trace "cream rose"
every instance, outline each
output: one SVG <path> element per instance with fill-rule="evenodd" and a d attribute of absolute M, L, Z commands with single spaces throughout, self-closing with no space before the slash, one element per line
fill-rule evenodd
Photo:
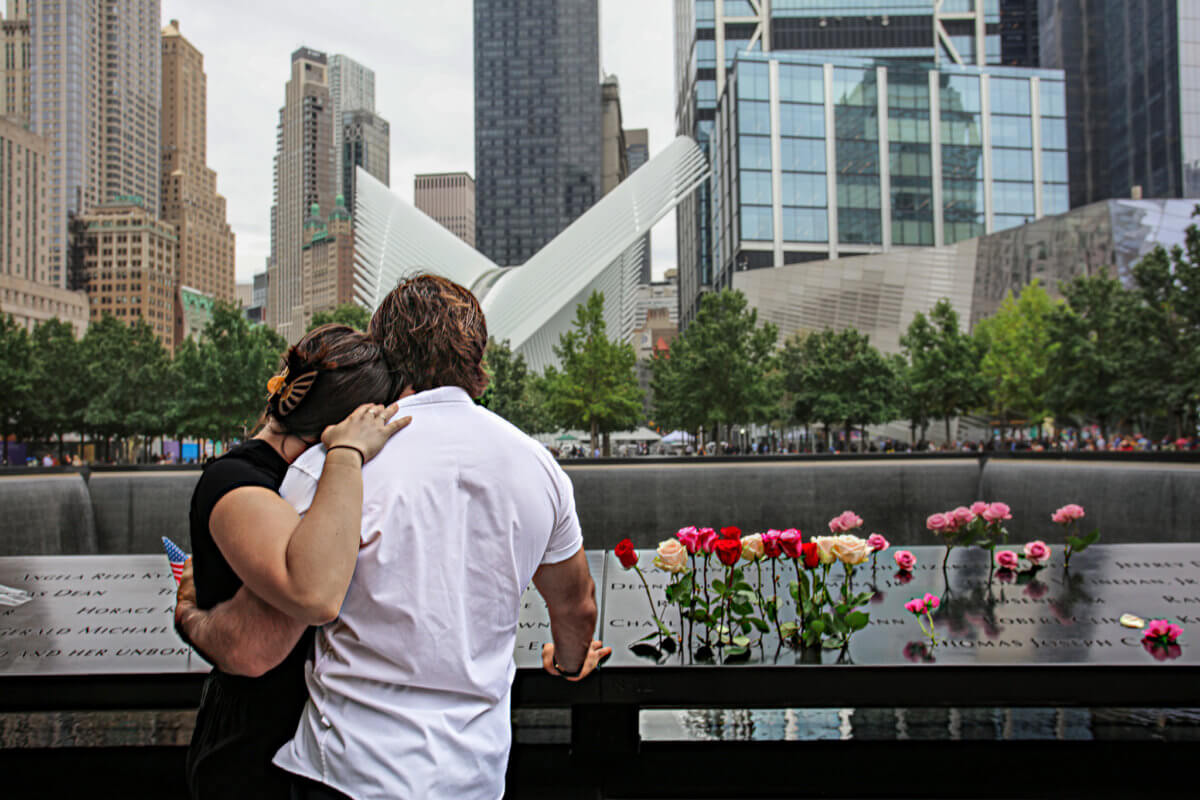
<path fill-rule="evenodd" d="M 866 540 L 851 534 L 836 536 L 833 545 L 833 553 L 837 559 L 848 565 L 856 565 L 864 563 L 869 559 L 870 548 Z"/>
<path fill-rule="evenodd" d="M 686 570 L 688 554 L 685 546 L 674 537 L 659 543 L 654 560 L 654 564 L 661 569 L 670 573 L 678 573 Z"/>
<path fill-rule="evenodd" d="M 742 545 L 742 558 L 747 561 L 755 561 L 761 558 L 765 555 L 765 548 L 761 533 L 754 534 L 742 537 L 741 541 Z"/>
<path fill-rule="evenodd" d="M 836 542 L 836 537 L 832 536 L 822 536 L 818 537 L 813 537 L 811 541 L 817 545 L 820 563 L 825 565 L 829 565 L 837 561 L 837 557 L 834 553 L 834 546 Z"/>

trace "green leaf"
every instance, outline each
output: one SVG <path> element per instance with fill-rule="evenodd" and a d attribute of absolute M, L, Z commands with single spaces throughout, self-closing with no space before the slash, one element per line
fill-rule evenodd
<path fill-rule="evenodd" d="M 747 615 L 753 613 L 753 606 L 748 602 L 741 601 L 732 603 L 731 607 L 734 613 L 741 615 Z"/>
<path fill-rule="evenodd" d="M 725 595 L 727 588 L 725 583 L 718 579 L 712 580 L 712 589 L 719 595 Z"/>
<path fill-rule="evenodd" d="M 858 611 L 854 611 L 847 615 L 845 620 L 851 631 L 857 631 L 863 629 L 869 623 L 869 614 Z"/>
<path fill-rule="evenodd" d="M 758 618 L 750 618 L 748 621 L 758 630 L 763 633 L 769 632 L 770 627 L 766 621 Z"/>
<path fill-rule="evenodd" d="M 1086 545 L 1081 538 L 1074 536 L 1067 536 L 1067 542 L 1072 550 L 1077 552 L 1086 548 Z"/>
<path fill-rule="evenodd" d="M 662 621 L 658 621 L 657 625 L 660 633 L 664 636 L 669 638 L 673 636 L 673 632 Z"/>
<path fill-rule="evenodd" d="M 740 580 L 735 583 L 733 587 L 736 591 L 748 593 L 753 597 L 754 591 L 753 586 L 742 580 Z"/>
<path fill-rule="evenodd" d="M 789 621 L 780 625 L 780 632 L 783 637 L 787 638 L 795 634 L 799 627 L 796 622 Z"/>
<path fill-rule="evenodd" d="M 733 646 L 726 649 L 726 662 L 734 658 L 734 657 L 746 655 L 748 654 L 748 648 L 744 646 Z"/>
<path fill-rule="evenodd" d="M 734 644 L 741 647 L 745 647 L 749 645 L 750 641 L 749 637 L 745 636 L 735 636 L 732 640 Z"/>
<path fill-rule="evenodd" d="M 825 621 L 819 619 L 810 622 L 807 629 L 814 632 L 819 635 L 824 633 L 826 629 L 826 625 Z"/>
<path fill-rule="evenodd" d="M 1083 539 L 1084 547 L 1085 548 L 1098 542 L 1100 538 L 1100 532 L 1099 528 L 1096 528 Z"/>

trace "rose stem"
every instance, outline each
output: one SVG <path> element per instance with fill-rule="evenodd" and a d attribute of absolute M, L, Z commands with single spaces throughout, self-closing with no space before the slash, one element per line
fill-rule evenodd
<path fill-rule="evenodd" d="M 706 608 L 705 641 L 707 647 L 711 650 L 711 640 L 710 636 L 711 626 L 711 603 L 709 591 L 708 575 L 707 577 L 709 563 L 711 556 L 711 552 L 706 552 L 703 560 L 704 568 L 703 584 Z"/>
<path fill-rule="evenodd" d="M 733 575 L 734 565 L 727 565 L 726 596 L 726 626 L 730 643 L 733 644 L 732 607 L 732 595 Z"/>
<path fill-rule="evenodd" d="M 776 572 L 777 557 L 771 559 L 773 600 L 775 601 L 775 617 L 774 622 L 777 630 L 777 634 L 781 645 L 783 640 L 779 618 L 778 585 L 778 578 Z"/>
<path fill-rule="evenodd" d="M 634 568 L 641 579 L 651 608 L 652 614 L 657 626 L 659 636 L 660 646 L 662 639 L 662 632 L 663 626 L 658 616 L 654 602 L 646 580 L 639 566 L 635 563 Z"/>
<path fill-rule="evenodd" d="M 796 600 L 797 606 L 796 610 L 798 618 L 800 622 L 798 626 L 798 635 L 802 644 L 802 636 L 804 629 L 804 615 L 802 598 L 803 586 L 801 579 L 800 567 L 798 559 L 792 558 L 797 578 L 797 596 Z"/>

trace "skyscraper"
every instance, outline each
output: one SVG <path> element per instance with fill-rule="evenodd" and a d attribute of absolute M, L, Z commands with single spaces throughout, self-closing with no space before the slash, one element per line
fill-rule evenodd
<path fill-rule="evenodd" d="M 235 237 L 226 220 L 226 200 L 216 190 L 216 173 L 206 165 L 206 80 L 202 54 L 181 34 L 178 20 L 172 20 L 162 32 L 162 199 L 161 208 L 162 218 L 177 228 L 177 286 L 188 287 L 213 299 L 234 302 L 235 266 Z M 176 332 L 189 329 L 176 320 Z"/>
<path fill-rule="evenodd" d="M 29 0 L 7 0 L 6 13 L 0 25 L 0 116 L 28 125 L 30 116 L 29 98 L 31 55 Z"/>
<path fill-rule="evenodd" d="M 342 145 L 340 162 L 342 166 L 340 183 L 347 208 L 353 213 L 356 190 L 356 167 L 360 167 L 385 185 L 390 185 L 390 127 L 388 122 L 371 110 L 352 110 L 341 113 L 341 125 L 335 127 L 340 128 Z"/>
<path fill-rule="evenodd" d="M 599 79 L 598 0 L 474 0 L 475 149 L 477 185 L 477 248 L 499 265 L 522 264 L 601 197 L 601 91 Z"/>
<path fill-rule="evenodd" d="M 272 211 L 272 235 L 270 265 L 268 272 L 269 300 L 267 305 L 268 323 L 290 342 L 296 341 L 304 331 L 304 278 L 302 260 L 303 235 L 306 216 L 313 203 L 320 209 L 333 209 L 335 191 L 333 140 L 333 112 L 328 80 L 327 59 L 324 53 L 303 47 L 292 53 L 291 77 L 286 86 L 285 104 L 280 110 L 275 161 L 275 199 Z"/>
<path fill-rule="evenodd" d="M 602 83 L 602 193 L 607 194 L 629 174 L 628 154 L 620 102 L 619 81 L 614 74 L 605 77 Z"/>
<path fill-rule="evenodd" d="M 345 55 L 335 54 L 329 58 L 328 66 L 330 95 L 332 100 L 334 127 L 333 135 L 335 179 L 337 183 L 336 189 L 346 196 L 349 208 L 353 209 L 352 188 L 345 176 L 354 173 L 352 169 L 347 172 L 344 168 L 344 137 L 345 125 L 352 124 L 346 116 L 348 112 L 360 111 L 375 112 L 375 72 Z M 388 124 L 380 118 L 385 134 Z M 387 178 L 383 176 L 382 181 L 387 183 Z"/>
<path fill-rule="evenodd" d="M 1129 196 L 1136 185 L 1146 197 L 1200 197 L 1200 10 L 1195 3 L 1158 0 L 1130 3 L 1115 0 L 1044 0 L 1040 5 L 1040 54 L 1043 66 L 1065 69 L 1067 80 L 1068 144 L 1071 168 L 1070 203 L 1074 207 L 1101 200 Z"/>
<path fill-rule="evenodd" d="M 648 137 L 648 129 L 629 129 L 624 131 L 626 146 L 626 158 L 628 165 L 628 171 L 630 175 L 649 160 Z M 652 278 L 651 269 L 651 234 L 647 233 L 644 238 L 645 242 L 639 284 L 644 285 L 649 284 Z M 672 313 L 677 315 L 677 310 Z"/>
<path fill-rule="evenodd" d="M 116 196 L 139 196 L 157 216 L 160 184 L 159 131 L 161 46 L 159 30 L 160 8 L 159 0 L 77 0 L 73 2 L 37 2 L 29 5 L 31 53 L 30 82 L 30 119 L 32 129 L 48 138 L 49 156 L 46 199 L 49 280 L 60 285 L 68 284 L 68 219 Z"/>
<path fill-rule="evenodd" d="M 414 177 L 414 205 L 471 246 L 475 247 L 476 224 L 475 220 L 476 204 L 476 185 L 474 179 L 466 172 L 419 174 Z"/>

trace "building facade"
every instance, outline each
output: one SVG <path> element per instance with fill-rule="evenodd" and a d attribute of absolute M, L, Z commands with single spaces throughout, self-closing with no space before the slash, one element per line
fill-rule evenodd
<path fill-rule="evenodd" d="M 341 185 L 347 208 L 353 212 L 357 182 L 356 168 L 360 167 L 385 185 L 390 185 L 390 124 L 371 110 L 355 110 L 341 113 L 341 158 L 339 162 L 342 166 Z"/>
<path fill-rule="evenodd" d="M 1065 69 L 1067 85 L 1069 148 L 1072 175 L 1070 197 L 1072 208 L 1110 198 L 1127 197 L 1139 193 L 1148 197 L 1200 197 L 1200 8 L 1195 3 L 1160 0 L 1128 3 L 1117 0 L 1043 0 L 1040 4 L 1040 55 L 1043 66 Z"/>
<path fill-rule="evenodd" d="M 346 121 L 344 117 L 347 112 L 358 111 L 375 112 L 375 72 L 343 54 L 334 54 L 328 60 L 330 94 L 332 101 L 334 126 L 333 137 L 335 178 L 339 183 L 335 189 L 349 199 L 349 208 L 353 209 L 353 199 L 352 185 L 347 180 L 347 172 L 344 166 L 345 153 L 344 146 Z M 385 132 L 388 123 L 383 122 Z M 348 175 L 354 174 L 352 168 Z M 386 183 L 388 179 L 380 178 Z"/>
<path fill-rule="evenodd" d="M 176 266 L 177 239 L 174 226 L 159 219 L 154 206 L 142 197 L 116 197 L 79 217 L 83 229 L 79 237 L 84 254 L 83 260 L 90 319 L 94 321 L 108 313 L 128 325 L 142 318 L 167 349 L 172 350 L 175 344 Z"/>
<path fill-rule="evenodd" d="M 0 116 L 28 125 L 30 118 L 30 69 L 32 64 L 29 10 L 29 0 L 7 0 L 6 13 L 0 21 Z"/>
<path fill-rule="evenodd" d="M 832 0 L 735 0 L 675 0 L 675 77 L 677 133 L 693 137 L 707 153 L 716 113 L 717 99 L 725 92 L 725 82 L 738 52 L 808 51 L 812 54 L 900 59 L 933 64 L 983 65 L 1002 63 L 1002 21 L 1028 9 L 1026 3 L 1001 4 L 995 0 L 948 0 L 938 3 L 921 0 L 880 0 L 849 3 Z M 680 273 L 681 324 L 685 327 L 699 309 L 700 294 L 713 288 L 716 274 L 711 258 L 714 249 L 710 201 L 712 187 L 705 186 L 681 206 L 677 218 L 677 256 Z"/>
<path fill-rule="evenodd" d="M 47 178 L 48 146 L 44 138 L 28 130 L 17 121 L 0 119 L 0 273 L 30 281 L 47 282 L 48 276 L 45 236 L 45 216 L 41 206 Z"/>
<path fill-rule="evenodd" d="M 870 59 L 779 53 L 738 55 L 717 108 L 710 144 L 714 170 L 711 209 L 713 287 L 732 287 L 734 272 L 909 247 L 940 247 L 1068 210 L 1064 85 L 1060 71 L 887 62 Z"/>
<path fill-rule="evenodd" d="M 474 0 L 475 163 L 477 182 L 477 245 L 482 253 L 501 266 L 522 264 L 601 198 L 601 104 L 598 0 Z"/>
<path fill-rule="evenodd" d="M 306 215 L 314 203 L 320 209 L 332 209 L 335 192 L 333 140 L 333 114 L 326 54 L 307 48 L 300 48 L 291 55 L 291 79 L 286 84 L 285 104 L 280 111 L 275 162 L 275 199 L 272 211 L 272 243 L 268 274 L 269 296 L 267 307 L 268 323 L 290 343 L 296 341 L 304 332 L 305 289 L 302 256 Z"/>
<path fill-rule="evenodd" d="M 188 338 L 200 338 L 211 319 L 214 304 L 216 300 L 212 295 L 184 285 L 178 285 L 175 298 L 175 330 L 174 337 L 176 346 Z"/>
<path fill-rule="evenodd" d="M 466 172 L 419 174 L 414 177 L 414 205 L 471 246 L 475 247 L 476 222 L 475 218 L 476 202 L 476 187 L 474 179 Z"/>
<path fill-rule="evenodd" d="M 601 143 L 602 151 L 601 186 L 602 194 L 606 194 L 629 175 L 627 145 L 621 109 L 619 83 L 616 76 L 609 75 L 602 81 L 602 134 Z"/>
<path fill-rule="evenodd" d="M 206 165 L 206 81 L 202 54 L 181 34 L 178 21 L 172 20 L 162 33 L 162 142 L 161 153 L 162 175 L 161 218 L 175 226 L 177 234 L 176 264 L 178 285 L 210 298 L 229 303 L 235 302 L 235 237 L 226 219 L 226 200 L 216 190 L 216 173 Z M 177 338 L 191 330 L 185 321 L 176 319 Z M 176 309 L 185 310 L 190 306 L 181 300 Z"/>
<path fill-rule="evenodd" d="M 302 250 L 302 258 L 305 275 L 305 294 L 304 327 L 307 328 L 315 314 L 334 310 L 337 306 L 353 302 L 354 274 L 354 240 L 351 217 L 346 208 L 342 196 L 338 194 L 334 210 L 326 221 L 322 218 L 318 208 L 314 206 L 305 222 L 305 243 Z"/>
<path fill-rule="evenodd" d="M 140 196 L 157 215 L 160 188 L 159 127 L 161 79 L 160 8 L 159 0 L 78 0 L 74 2 L 36 2 L 29 5 L 31 56 L 29 102 L 31 128 L 48 139 L 50 156 L 46 197 L 49 280 L 63 287 L 82 278 L 69 275 L 69 217 L 86 213 L 101 203 L 118 196 Z"/>

